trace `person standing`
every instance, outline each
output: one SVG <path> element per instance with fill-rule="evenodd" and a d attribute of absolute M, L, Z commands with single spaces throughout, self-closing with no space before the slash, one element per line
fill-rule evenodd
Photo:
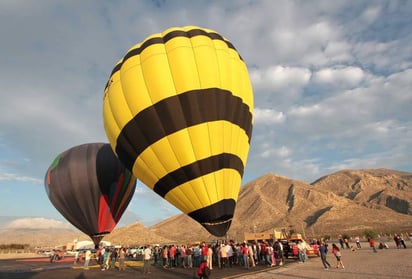
<path fill-rule="evenodd" d="M 169 264 L 170 268 L 174 268 L 176 265 L 176 248 L 174 244 L 173 244 L 169 246 Z"/>
<path fill-rule="evenodd" d="M 120 248 L 119 253 L 119 271 L 124 270 L 126 270 L 125 265 L 125 258 L 126 252 L 125 248 L 121 247 L 123 248 Z"/>
<path fill-rule="evenodd" d="M 53 249 L 50 254 L 50 263 L 53 263 L 55 259 L 56 254 L 55 249 Z"/>
<path fill-rule="evenodd" d="M 199 277 L 199 279 L 208 279 L 210 275 L 210 270 L 208 266 L 207 267 L 207 262 L 206 260 L 202 260 L 197 271 L 197 273 Z"/>
<path fill-rule="evenodd" d="M 267 265 L 266 258 L 266 244 L 264 240 L 261 244 L 260 242 L 259 252 L 259 256 L 260 256 L 259 262 L 264 262 L 265 265 Z"/>
<path fill-rule="evenodd" d="M 97 261 L 99 265 L 103 266 L 104 262 L 103 263 L 104 259 L 104 249 L 100 247 L 97 252 L 96 257 L 97 255 Z"/>
<path fill-rule="evenodd" d="M 208 247 L 207 258 L 207 264 L 211 271 L 212 270 L 213 270 L 212 264 L 213 262 L 213 251 L 211 247 Z"/>
<path fill-rule="evenodd" d="M 103 264 L 102 271 L 107 270 L 110 268 L 110 252 L 109 248 L 105 248 L 103 258 Z"/>
<path fill-rule="evenodd" d="M 216 255 L 217 257 L 217 261 L 219 270 L 221 267 L 222 269 L 222 260 L 221 256 L 222 244 L 221 245 L 218 241 L 216 251 L 217 255 Z"/>
<path fill-rule="evenodd" d="M 266 253 L 265 251 L 266 259 L 265 264 L 268 266 L 272 266 L 271 255 L 272 257 L 273 249 L 269 243 L 267 243 L 266 246 Z"/>
<path fill-rule="evenodd" d="M 186 252 L 187 266 L 188 268 L 192 268 L 193 267 L 192 258 L 192 249 L 189 244 L 186 247 Z"/>
<path fill-rule="evenodd" d="M 116 264 L 116 263 L 118 259 L 118 248 L 117 248 L 113 249 L 113 250 L 110 256 L 111 260 L 110 258 L 111 264 L 109 265 L 113 267 L 114 269 Z"/>
<path fill-rule="evenodd" d="M 357 237 L 356 235 L 355 240 L 357 247 L 357 249 L 361 249 L 360 239 L 358 235 Z"/>
<path fill-rule="evenodd" d="M 406 249 L 406 245 L 404 240 L 403 235 L 400 235 L 400 242 L 403 248 Z"/>
<path fill-rule="evenodd" d="M 154 265 L 156 266 L 158 264 L 160 252 L 160 248 L 159 245 L 155 245 L 154 249 L 153 249 Z"/>
<path fill-rule="evenodd" d="M 234 261 L 233 260 L 234 251 L 233 248 L 232 244 L 229 241 L 226 246 L 227 255 L 229 263 L 229 267 L 232 267 Z"/>
<path fill-rule="evenodd" d="M 279 245 L 281 253 L 281 260 L 280 265 L 283 265 L 285 261 L 284 247 L 281 241 L 279 241 Z"/>
<path fill-rule="evenodd" d="M 248 246 L 245 241 L 240 247 L 241 253 L 243 260 L 243 261 L 245 268 L 249 269 L 249 250 Z"/>
<path fill-rule="evenodd" d="M 344 267 L 342 259 L 341 259 L 342 257 L 340 249 L 334 244 L 332 244 L 332 252 L 335 256 L 337 261 L 336 268 L 340 268 L 338 267 L 341 266 L 343 270 L 344 268 Z"/>
<path fill-rule="evenodd" d="M 75 254 L 74 258 L 74 262 L 72 263 L 77 264 L 79 261 L 79 251 L 76 251 Z"/>
<path fill-rule="evenodd" d="M 168 247 L 166 244 L 164 247 L 163 245 L 162 254 L 163 264 L 163 268 L 168 268 Z"/>
<path fill-rule="evenodd" d="M 344 242 L 342 236 L 343 235 L 339 235 L 339 238 L 338 239 L 342 250 L 343 248 L 344 250 Z"/>
<path fill-rule="evenodd" d="M 346 237 L 345 236 L 344 241 L 345 247 L 348 249 L 350 249 L 349 243 L 349 239 Z"/>
<path fill-rule="evenodd" d="M 248 248 L 248 252 L 249 256 L 252 266 L 252 267 L 256 267 L 254 256 L 255 255 L 253 247 L 253 245 L 249 245 Z"/>
<path fill-rule="evenodd" d="M 185 245 L 183 245 L 180 248 L 181 265 L 181 267 L 186 268 L 186 249 Z"/>
<path fill-rule="evenodd" d="M 144 250 L 144 260 L 143 273 L 147 273 L 147 274 L 151 273 L 150 270 L 150 260 L 152 255 L 152 251 L 151 250 L 150 245 L 147 245 L 145 249 Z"/>
<path fill-rule="evenodd" d="M 85 252 L 85 256 L 84 269 L 86 270 L 90 269 L 88 268 L 91 257 L 91 252 L 89 249 Z"/>
<path fill-rule="evenodd" d="M 321 242 L 321 244 L 319 248 L 319 251 L 322 262 L 323 265 L 326 270 L 331 267 L 331 264 L 328 262 L 326 257 L 327 253 L 327 244 L 323 242 Z"/>
<path fill-rule="evenodd" d="M 400 248 L 401 246 L 400 242 L 400 238 L 399 235 L 395 234 L 394 233 L 394 238 L 393 238 L 395 242 L 397 248 Z"/>
<path fill-rule="evenodd" d="M 228 255 L 227 251 L 226 246 L 225 244 L 221 244 L 220 253 L 221 263 L 221 267 L 223 268 L 227 268 L 228 266 Z"/>
<path fill-rule="evenodd" d="M 267 247 L 268 247 L 267 250 L 268 248 L 268 253 L 270 256 L 271 267 L 272 267 L 276 266 L 276 262 L 274 250 L 272 243 L 270 242 Z"/>
<path fill-rule="evenodd" d="M 305 247 L 306 248 L 304 244 L 301 240 L 299 240 L 297 246 L 298 251 L 298 255 L 299 263 L 304 263 L 306 260 L 306 251 Z"/>
<path fill-rule="evenodd" d="M 370 238 L 369 240 L 369 244 L 372 249 L 374 253 L 378 253 L 377 252 L 375 245 L 375 242 L 373 238 Z"/>
<path fill-rule="evenodd" d="M 251 246 L 252 250 L 252 254 L 254 259 L 254 268 L 259 262 L 259 249 L 258 251 L 259 247 L 258 245 L 255 241 Z"/>
<path fill-rule="evenodd" d="M 302 245 L 303 249 L 302 254 L 303 262 L 306 262 L 308 258 L 307 257 L 307 245 L 305 240 L 302 240 Z"/>
<path fill-rule="evenodd" d="M 284 261 L 284 257 L 283 244 L 282 245 L 281 241 L 276 241 L 275 244 L 275 249 L 279 263 L 280 266 L 282 266 Z"/>
<path fill-rule="evenodd" d="M 193 248 L 193 266 L 198 267 L 199 267 L 201 260 L 201 251 L 200 244 L 196 244 Z"/>
<path fill-rule="evenodd" d="M 201 247 L 201 261 L 207 261 L 208 255 L 208 247 L 205 242 L 202 242 Z"/>
<path fill-rule="evenodd" d="M 243 259 L 242 250 L 241 252 L 242 245 L 238 243 L 236 243 L 234 247 L 236 252 L 235 255 L 236 253 L 236 260 L 235 264 L 238 265 L 242 266 L 243 264 Z"/>

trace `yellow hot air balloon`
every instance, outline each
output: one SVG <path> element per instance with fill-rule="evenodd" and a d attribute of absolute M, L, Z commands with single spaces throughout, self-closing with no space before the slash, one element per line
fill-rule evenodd
<path fill-rule="evenodd" d="M 151 35 L 142 42 L 133 46 L 117 64 L 113 70 L 105 88 L 103 106 L 104 127 L 108 138 L 114 151 L 126 167 L 130 169 L 137 178 L 162 197 L 201 224 L 214 236 L 224 236 L 229 228 L 233 217 L 249 150 L 253 123 L 253 91 L 245 62 L 231 43 L 213 30 L 192 26 L 170 28 L 161 33 Z"/>

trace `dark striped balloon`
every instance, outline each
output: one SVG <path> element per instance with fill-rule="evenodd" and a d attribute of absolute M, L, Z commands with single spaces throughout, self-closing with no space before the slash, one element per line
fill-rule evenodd
<path fill-rule="evenodd" d="M 95 244 L 98 245 L 103 236 L 111 232 L 117 224 L 128 205 L 134 193 L 136 184 L 136 179 L 132 174 L 119 160 L 113 152 L 109 144 L 101 143 L 89 143 L 73 147 L 58 155 L 47 171 L 45 179 L 45 186 L 49 199 L 59 212 L 71 223 L 80 230 L 91 237 Z"/>
<path fill-rule="evenodd" d="M 106 85 L 103 106 L 104 127 L 111 146 L 121 161 L 145 184 L 168 201 L 200 223 L 213 235 L 223 236 L 229 228 L 233 217 L 250 144 L 253 121 L 253 92 L 246 65 L 242 58 L 231 43 L 213 30 L 191 26 L 180 28 L 171 28 L 159 34 L 155 34 L 130 49 L 114 68 Z"/>

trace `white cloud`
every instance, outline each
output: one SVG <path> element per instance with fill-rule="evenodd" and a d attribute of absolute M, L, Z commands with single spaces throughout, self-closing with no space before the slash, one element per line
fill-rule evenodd
<path fill-rule="evenodd" d="M 351 61 L 353 58 L 351 52 L 351 45 L 349 42 L 343 41 L 331 41 L 327 43 L 327 44 L 324 51 L 324 55 L 326 56 L 328 60 L 328 64 L 340 63 L 348 61 Z"/>
<path fill-rule="evenodd" d="M 39 185 L 43 184 L 43 180 L 38 179 L 36 178 L 24 176 L 21 176 L 16 174 L 0 172 L 0 181 L 15 181 L 22 182 L 31 183 Z"/>
<path fill-rule="evenodd" d="M 412 68 L 402 71 L 394 73 L 387 78 L 387 83 L 385 83 L 385 87 L 389 84 L 394 87 L 399 87 L 399 89 L 404 89 L 402 88 L 411 89 L 412 87 Z M 410 98 L 412 95 L 412 93 L 403 91 L 402 93 L 405 97 Z"/>
<path fill-rule="evenodd" d="M 256 107 L 271 109 L 275 109 L 282 112 L 282 107 L 284 107 L 299 101 L 302 93 L 309 82 L 311 77 L 311 72 L 308 68 L 296 67 L 281 66 L 273 66 L 263 69 L 252 69 L 250 73 L 255 95 L 255 103 Z"/>
<path fill-rule="evenodd" d="M 285 89 L 291 90 L 293 88 L 300 89 L 306 85 L 310 79 L 311 75 L 310 69 L 302 68 L 298 67 L 276 66 L 272 66 L 263 70 L 253 69 L 250 72 L 251 79 L 253 84 L 256 89 L 280 90 Z"/>
<path fill-rule="evenodd" d="M 323 109 L 321 104 L 313 104 L 315 105 L 304 106 L 292 107 L 289 112 L 288 115 L 295 116 L 303 118 L 306 118 L 310 116 L 321 114 L 325 114 L 326 110 Z"/>
<path fill-rule="evenodd" d="M 371 130 L 375 131 L 375 133 L 380 134 L 386 134 L 392 130 L 391 128 L 393 124 L 393 121 L 388 120 L 386 121 L 381 121 L 374 123 L 372 123 L 369 125 Z"/>
<path fill-rule="evenodd" d="M 381 72 L 385 73 L 395 72 L 401 69 L 406 69 L 412 67 L 412 62 L 410 58 L 412 51 L 412 46 L 408 44 L 412 39 L 405 37 L 390 41 L 361 41 L 353 44 L 353 51 L 358 60 L 362 60 L 363 67 L 367 67 L 376 72 Z"/>
<path fill-rule="evenodd" d="M 285 116 L 283 112 L 278 112 L 272 109 L 265 109 L 255 108 L 254 113 L 254 119 L 255 123 L 259 123 L 270 124 L 280 123 L 285 121 Z"/>
<path fill-rule="evenodd" d="M 365 21 L 366 22 L 370 24 L 377 20 L 380 15 L 381 9 L 381 7 L 377 6 L 367 8 L 363 13 L 362 16 Z"/>
<path fill-rule="evenodd" d="M 315 82 L 323 84 L 329 84 L 338 87 L 352 87 L 358 85 L 362 81 L 365 76 L 364 71 L 358 67 L 340 67 L 338 68 L 325 68 L 318 71 L 314 73 L 313 78 Z"/>
<path fill-rule="evenodd" d="M 51 219 L 43 218 L 20 218 L 22 219 L 17 219 L 9 223 L 4 226 L 5 229 L 50 229 L 54 228 L 63 229 L 69 229 L 74 228 L 68 223 L 67 223 Z"/>
<path fill-rule="evenodd" d="M 290 156 L 292 152 L 291 151 L 288 147 L 284 146 L 282 146 L 278 149 L 274 149 L 269 146 L 267 146 L 267 148 L 262 152 L 261 157 L 264 158 L 270 158 L 274 160 L 276 160 L 279 158 L 286 158 Z"/>

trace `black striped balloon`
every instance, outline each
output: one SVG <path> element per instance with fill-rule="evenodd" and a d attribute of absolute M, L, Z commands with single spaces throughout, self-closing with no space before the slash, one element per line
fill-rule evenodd
<path fill-rule="evenodd" d="M 121 161 L 147 186 L 185 213 L 200 223 L 213 235 L 223 236 L 229 228 L 233 217 L 249 149 L 253 122 L 253 92 L 246 65 L 242 58 L 231 43 L 213 30 L 190 26 L 180 28 L 171 28 L 159 34 L 155 34 L 130 49 L 114 68 L 105 88 L 103 114 L 105 131 L 113 149 Z"/>
<path fill-rule="evenodd" d="M 81 145 L 75 146 L 58 155 L 48 169 L 44 181 L 46 192 L 51 202 L 60 213 L 72 224 L 80 230 L 91 237 L 97 247 L 102 238 L 114 229 L 127 207 L 135 191 L 136 179 L 129 170 L 125 168 L 107 143 L 87 143 Z"/>

